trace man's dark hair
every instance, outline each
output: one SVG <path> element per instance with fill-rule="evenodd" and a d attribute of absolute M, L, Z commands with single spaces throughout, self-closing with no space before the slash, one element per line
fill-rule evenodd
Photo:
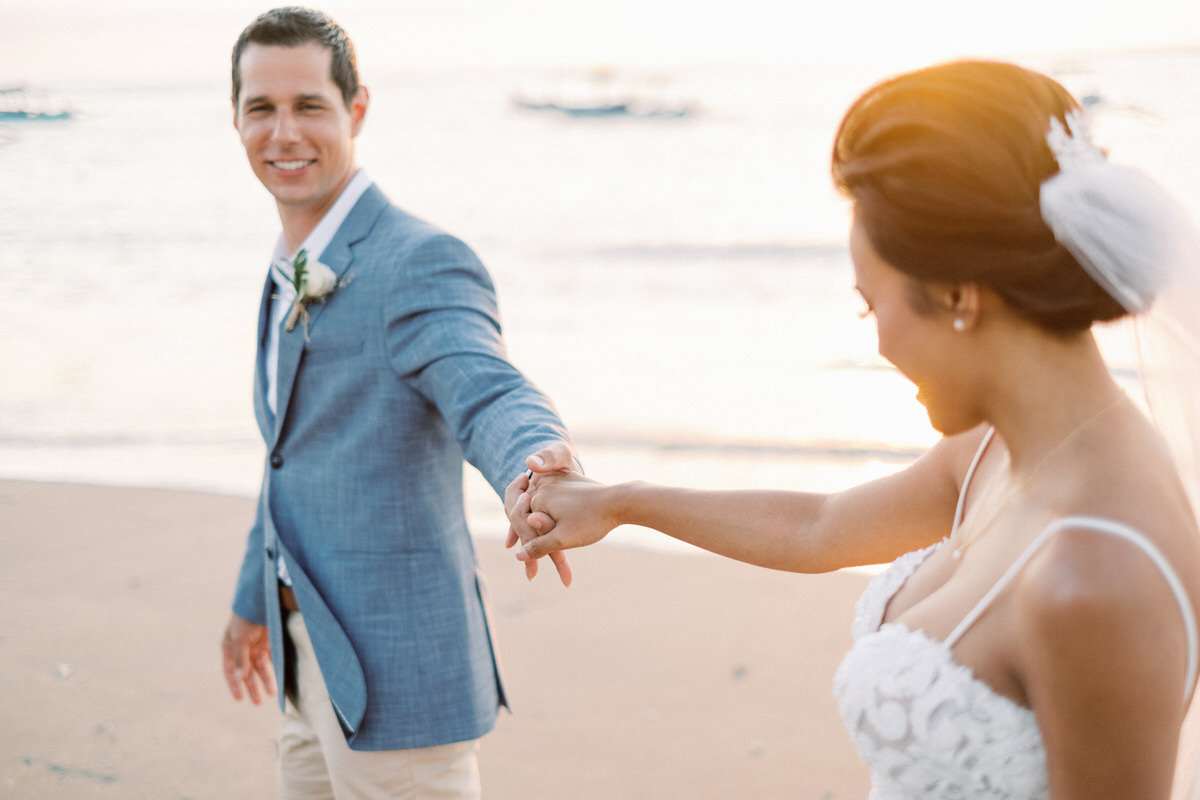
<path fill-rule="evenodd" d="M 236 108 L 242 86 L 240 60 L 246 47 L 251 44 L 271 46 L 297 47 L 316 41 L 332 51 L 331 78 L 341 92 L 345 104 L 348 110 L 359 88 L 358 74 L 354 46 L 346 31 L 323 12 L 300 7 L 291 6 L 273 9 L 262 14 L 241 33 L 232 51 L 232 99 Z"/>

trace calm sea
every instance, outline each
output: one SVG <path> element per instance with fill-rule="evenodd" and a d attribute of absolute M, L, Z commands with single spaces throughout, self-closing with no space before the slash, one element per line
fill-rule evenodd
<path fill-rule="evenodd" d="M 399 205 L 462 236 L 476 248 L 496 276 L 512 359 L 555 398 L 593 475 L 709 486 L 832 488 L 897 469 L 934 440 L 912 388 L 875 355 L 873 324 L 859 320 L 845 244 L 846 208 L 828 186 L 827 156 L 836 121 L 853 96 L 886 73 L 880 65 L 844 59 L 558 69 L 470 64 L 423 69 L 377 52 L 362 65 L 374 99 L 359 147 L 360 161 Z M 250 496 L 257 487 L 262 454 L 251 414 L 252 340 L 259 289 L 278 223 L 271 200 L 249 174 L 232 127 L 222 61 L 212 78 L 160 78 L 128 68 L 111 77 L 79 73 L 27 87 L 27 102 L 72 111 L 70 121 L 0 125 L 0 477 L 192 488 Z M 1023 57 L 1022 63 L 1050 72 L 1092 104 L 1095 134 L 1116 159 L 1145 167 L 1200 213 L 1200 50 Z M 518 107 L 517 98 L 592 102 L 632 96 L 656 109 L 688 108 L 686 116 L 581 118 Z M 498 502 L 470 474 L 472 511 L 481 534 L 499 532 Z"/>

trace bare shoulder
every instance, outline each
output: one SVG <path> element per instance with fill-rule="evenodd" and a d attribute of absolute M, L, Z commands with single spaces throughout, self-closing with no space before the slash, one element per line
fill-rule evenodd
<path fill-rule="evenodd" d="M 964 472 L 979 451 L 985 440 L 989 438 L 993 432 L 992 427 L 986 423 L 978 425 L 970 430 L 951 436 L 944 437 L 932 451 L 940 452 L 940 456 L 955 464 Z"/>
<path fill-rule="evenodd" d="M 956 501 L 970 467 L 991 435 L 992 429 L 984 423 L 966 432 L 942 438 L 905 471 L 930 488 L 939 486 Z"/>
<path fill-rule="evenodd" d="M 1179 603 L 1159 567 L 1135 542 L 1083 525 L 1067 525 L 1048 541 L 1013 586 L 1016 620 L 1014 666 L 1028 702 L 1036 714 L 1046 747 L 1051 781 L 1065 797 L 1167 797 L 1189 677 L 1188 631 Z"/>
<path fill-rule="evenodd" d="M 1180 577 L 1195 572 L 1196 548 L 1180 545 L 1177 530 L 1138 530 L 1103 519 L 1065 521 L 1030 562 L 1013 587 L 1030 674 L 1049 679 L 1052 684 L 1065 679 L 1078 689 L 1093 681 L 1095 689 L 1125 687 L 1130 676 L 1143 673 L 1162 682 L 1169 675 L 1180 693 L 1185 679 L 1188 630 L 1181 601 L 1195 613 L 1195 600 L 1200 590 L 1194 581 Z M 1177 597 L 1171 581 L 1178 580 L 1186 597 Z"/>
<path fill-rule="evenodd" d="M 1023 611 L 1033 625 L 1057 626 L 1067 623 L 1079 623 L 1094 615 L 1105 621 L 1113 622 L 1147 604 L 1153 606 L 1165 589 L 1170 594 L 1161 571 L 1145 550 L 1129 538 L 1113 533 L 1110 520 L 1080 518 L 1076 521 L 1066 520 L 1033 558 L 1016 583 L 1017 591 Z M 1153 544 L 1145 534 L 1118 523 L 1118 528 Z"/>
<path fill-rule="evenodd" d="M 1193 608 L 1200 597 L 1200 534 L 1184 491 L 1154 431 L 1140 414 L 1131 413 L 1098 441 L 1094 450 L 1058 476 L 1054 491 L 1043 497 L 1048 515 L 1054 508 L 1058 517 L 1054 532 L 1018 581 L 1024 607 L 1032 621 L 1054 626 L 1056 620 L 1082 622 L 1094 614 L 1112 626 L 1130 618 L 1147 622 L 1144 615 L 1155 610 L 1178 618 L 1179 603 L 1166 575 L 1178 576 Z"/>

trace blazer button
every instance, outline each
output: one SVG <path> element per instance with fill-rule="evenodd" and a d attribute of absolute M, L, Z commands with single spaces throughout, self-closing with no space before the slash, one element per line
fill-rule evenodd
<path fill-rule="evenodd" d="M 283 466 L 284 460 L 282 456 L 277 453 L 273 453 L 270 458 L 270 464 L 274 469 L 278 469 Z"/>

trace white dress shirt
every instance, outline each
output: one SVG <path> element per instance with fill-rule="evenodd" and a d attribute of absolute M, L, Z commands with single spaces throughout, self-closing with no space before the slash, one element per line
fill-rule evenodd
<path fill-rule="evenodd" d="M 307 251 L 309 260 L 318 260 L 361 196 L 372 183 L 365 170 L 359 169 L 333 205 L 294 253 L 289 253 L 283 234 L 279 235 L 271 263 L 285 263 L 290 274 L 290 264 L 301 248 Z M 272 268 L 270 276 L 274 286 L 270 308 L 265 350 L 267 387 L 266 392 L 267 403 L 273 415 L 277 415 L 278 356 L 279 339 L 282 323 L 295 298 L 296 290 L 291 284 L 281 280 Z M 281 556 L 277 560 L 277 571 L 280 581 L 288 587 L 292 584 L 285 564 Z"/>

